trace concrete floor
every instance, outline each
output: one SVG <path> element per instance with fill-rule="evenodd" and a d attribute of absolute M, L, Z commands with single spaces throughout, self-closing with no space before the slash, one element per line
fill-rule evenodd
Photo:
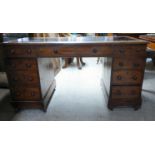
<path fill-rule="evenodd" d="M 71 66 L 61 71 L 56 78 L 57 83 L 57 87 L 54 95 L 49 105 L 48 109 L 46 113 L 40 110 L 24 110 L 18 113 L 13 117 L 12 121 L 124 121 L 155 120 L 155 67 L 153 67 L 152 63 L 148 61 L 145 73 L 145 78 L 143 86 L 143 90 L 142 95 L 143 99 L 142 108 L 135 112 L 132 108 L 117 108 L 113 111 L 107 110 L 107 103 L 105 102 L 100 82 L 101 77 L 102 73 L 101 64 L 96 64 L 97 58 L 84 58 L 86 65 L 82 70 L 78 70 L 74 64 Z"/>

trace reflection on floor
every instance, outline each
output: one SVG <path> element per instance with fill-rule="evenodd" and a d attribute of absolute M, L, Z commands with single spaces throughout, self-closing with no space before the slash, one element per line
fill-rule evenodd
<path fill-rule="evenodd" d="M 41 121 L 72 121 L 103 121 L 114 120 L 112 121 L 119 120 L 117 121 L 126 120 L 155 120 L 155 67 L 153 67 L 152 63 L 148 62 L 146 67 L 145 78 L 143 86 L 143 100 L 142 107 L 139 111 L 135 111 L 131 108 L 117 108 L 112 111 L 108 110 L 105 102 L 100 83 L 101 75 L 102 73 L 101 64 L 96 64 L 97 58 L 84 58 L 85 63 L 86 61 L 86 66 L 81 69 L 83 70 L 78 70 L 75 64 L 67 68 L 62 70 L 58 75 L 56 79 L 57 81 L 57 87 L 55 93 L 46 113 L 40 110 L 24 110 L 18 113 L 14 116 L 12 120 L 19 120 L 24 121 L 28 120 Z"/>

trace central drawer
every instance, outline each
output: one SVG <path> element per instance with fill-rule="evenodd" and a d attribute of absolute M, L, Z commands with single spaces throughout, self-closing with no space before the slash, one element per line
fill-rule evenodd
<path fill-rule="evenodd" d="M 51 56 L 52 57 L 83 57 L 102 56 L 111 56 L 112 54 L 113 49 L 112 46 L 102 46 L 98 45 L 100 46 L 87 45 L 83 45 L 77 46 L 69 45 L 67 46 L 56 46 L 42 47 L 38 48 L 37 52 L 38 56 L 43 57 Z"/>
<path fill-rule="evenodd" d="M 115 69 L 112 74 L 112 84 L 115 85 L 126 85 L 131 84 L 129 85 L 133 84 L 131 85 L 141 84 L 143 79 L 143 72 L 142 74 L 141 70 L 119 70 L 115 71 Z"/>

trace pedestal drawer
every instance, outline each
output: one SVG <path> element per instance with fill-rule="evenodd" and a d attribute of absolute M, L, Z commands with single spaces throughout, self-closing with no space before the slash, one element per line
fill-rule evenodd
<path fill-rule="evenodd" d="M 113 69 L 117 70 L 120 69 L 135 69 L 135 70 L 139 69 L 143 69 L 145 66 L 145 59 L 129 59 L 125 60 L 122 58 L 123 59 L 118 58 L 114 58 L 113 63 Z"/>
<path fill-rule="evenodd" d="M 111 89 L 112 95 L 112 99 L 121 99 L 125 98 L 124 99 L 128 98 L 132 99 L 130 98 L 136 98 L 140 97 L 141 92 L 141 88 L 137 86 L 112 86 L 112 91 Z"/>
<path fill-rule="evenodd" d="M 32 58 L 28 59 L 24 58 L 19 59 L 17 58 L 13 58 L 11 59 L 6 59 L 6 65 L 8 70 L 15 70 L 19 71 L 21 70 L 32 71 L 37 70 L 37 63 L 35 59 L 30 59 Z"/>
<path fill-rule="evenodd" d="M 119 99 L 110 99 L 109 102 L 109 106 L 117 107 L 120 106 L 131 106 L 135 107 L 135 108 L 140 106 L 141 104 L 141 98 L 133 98 L 135 99 L 131 98 L 121 98 Z"/>
<path fill-rule="evenodd" d="M 11 93 L 13 100 L 22 101 L 22 100 L 25 101 L 23 100 L 30 101 L 34 101 L 39 100 L 41 99 L 40 92 L 39 88 L 35 87 L 37 88 L 32 88 L 18 87 L 12 87 L 11 89 Z"/>
<path fill-rule="evenodd" d="M 114 45 L 113 48 L 114 48 L 113 50 L 113 54 L 114 56 L 119 58 L 122 57 L 127 57 L 131 58 L 129 57 L 135 58 L 135 56 L 140 57 L 144 57 L 145 59 L 146 55 L 146 45 Z"/>
<path fill-rule="evenodd" d="M 11 85 L 16 85 L 21 84 L 25 86 L 30 86 L 28 85 L 32 86 L 40 84 L 39 83 L 39 79 L 38 74 L 32 71 L 33 72 L 23 71 L 14 71 L 13 73 L 9 72 L 8 74 L 9 76 L 8 78 Z"/>
<path fill-rule="evenodd" d="M 36 55 L 36 50 L 35 49 L 28 46 L 23 47 L 25 46 L 23 46 L 19 47 L 21 46 L 15 47 L 17 46 L 12 46 L 4 48 L 4 51 L 7 57 L 35 57 Z"/>
<path fill-rule="evenodd" d="M 116 71 L 113 71 L 112 76 L 112 84 L 115 85 L 126 85 L 131 84 L 135 85 L 137 84 L 141 84 L 143 79 L 143 72 L 142 74 L 141 70 L 120 70 Z"/>

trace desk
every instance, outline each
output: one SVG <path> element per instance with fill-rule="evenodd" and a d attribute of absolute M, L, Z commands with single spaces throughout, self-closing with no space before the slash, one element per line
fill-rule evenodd
<path fill-rule="evenodd" d="M 110 67 L 105 62 L 104 67 L 105 74 L 108 78 L 108 83 L 107 80 L 103 80 L 103 83 L 108 100 L 108 108 L 112 110 L 114 107 L 121 106 L 130 106 L 137 109 L 141 106 L 141 92 L 143 80 L 145 64 L 146 54 L 146 50 L 147 42 L 142 40 L 136 39 L 129 37 L 96 37 L 92 37 L 74 37 L 40 38 L 23 38 L 12 41 L 2 43 L 4 54 L 5 54 L 7 74 L 9 82 L 11 93 L 12 103 L 17 109 L 32 108 L 40 108 L 46 111 L 47 107 L 56 87 L 55 79 L 52 66 L 49 59 L 56 57 L 106 57 L 111 58 L 111 63 Z M 106 71 L 110 69 L 110 71 Z"/>

